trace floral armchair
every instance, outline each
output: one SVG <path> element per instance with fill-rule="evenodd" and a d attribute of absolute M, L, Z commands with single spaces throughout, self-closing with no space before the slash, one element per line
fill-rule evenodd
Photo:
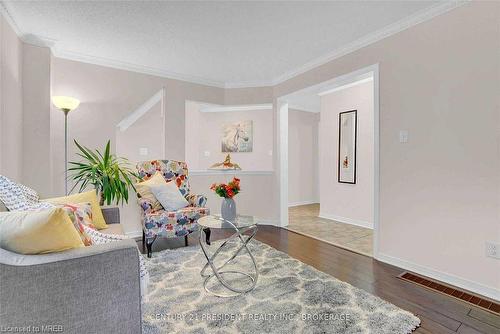
<path fill-rule="evenodd" d="M 197 223 L 198 219 L 209 214 L 209 209 L 205 207 L 207 200 L 206 196 L 200 195 L 190 194 L 190 187 L 188 177 L 188 168 L 185 162 L 170 160 L 154 160 L 141 162 L 137 163 L 137 170 L 140 178 L 147 180 L 153 176 L 157 171 L 161 172 L 167 182 L 171 181 L 176 183 L 181 193 L 189 202 L 189 206 L 176 211 L 154 210 L 151 202 L 144 198 L 139 197 L 138 202 L 142 209 L 143 243 L 147 248 L 148 257 L 151 257 L 152 249 L 152 245 L 158 236 L 170 238 L 184 236 L 186 247 L 188 243 L 187 236 L 191 233 L 198 230 Z M 209 242 L 210 231 L 205 231 L 207 234 L 207 242 Z"/>

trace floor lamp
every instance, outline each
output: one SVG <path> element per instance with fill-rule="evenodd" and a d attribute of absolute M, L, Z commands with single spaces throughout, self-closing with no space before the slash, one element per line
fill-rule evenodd
<path fill-rule="evenodd" d="M 67 134 L 68 130 L 67 121 L 67 117 L 69 112 L 75 109 L 79 106 L 80 102 L 79 100 L 71 97 L 63 96 L 53 96 L 52 99 L 53 104 L 64 113 L 64 137 L 65 175 L 65 194 L 68 195 L 68 159 L 67 161 L 68 151 Z"/>

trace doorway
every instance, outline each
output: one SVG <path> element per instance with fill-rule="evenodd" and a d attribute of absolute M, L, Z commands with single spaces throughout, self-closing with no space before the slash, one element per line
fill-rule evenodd
<path fill-rule="evenodd" d="M 367 256 L 377 257 L 378 249 L 378 204 L 379 172 L 378 158 L 379 128 L 378 65 L 373 65 L 278 98 L 278 113 L 280 128 L 280 209 L 282 226 L 297 233 L 306 235 Z M 347 111 L 351 111 L 350 116 L 357 122 L 353 128 L 355 141 L 349 157 L 340 157 L 340 151 L 344 155 L 345 141 L 340 135 L 348 130 L 341 130 L 340 124 L 348 124 L 339 117 Z M 353 168 L 354 174 L 348 182 L 341 179 L 348 167 Z M 351 165 L 347 164 L 352 158 L 356 158 Z"/>

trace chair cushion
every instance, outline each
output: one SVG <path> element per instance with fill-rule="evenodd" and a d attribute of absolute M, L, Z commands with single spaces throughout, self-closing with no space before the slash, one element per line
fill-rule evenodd
<path fill-rule="evenodd" d="M 164 185 L 154 185 L 150 187 L 151 191 L 156 198 L 161 204 L 162 207 L 167 211 L 175 211 L 186 207 L 190 204 L 180 192 L 175 182 L 170 181 Z"/>
<path fill-rule="evenodd" d="M 170 181 L 175 181 L 180 191 L 183 196 L 188 196 L 190 188 L 188 178 L 188 165 L 184 162 L 172 160 L 155 160 L 151 161 L 138 162 L 137 169 L 139 177 L 144 180 L 147 180 L 153 176 L 156 172 L 160 172 L 168 183 Z"/>
<path fill-rule="evenodd" d="M 159 235 L 169 237 L 175 237 L 187 235 L 197 229 L 197 220 L 204 216 L 209 215 L 210 211 L 208 208 L 190 206 L 176 211 L 160 211 L 145 215 L 144 218 L 144 229 L 146 237 L 150 238 Z"/>
<path fill-rule="evenodd" d="M 140 182 L 134 185 L 137 191 L 141 198 L 143 198 L 149 201 L 152 205 L 152 209 L 155 211 L 161 210 L 163 209 L 162 205 L 152 192 L 151 189 L 152 186 L 165 186 L 167 183 L 160 172 L 156 172 L 153 176 L 145 181 Z"/>

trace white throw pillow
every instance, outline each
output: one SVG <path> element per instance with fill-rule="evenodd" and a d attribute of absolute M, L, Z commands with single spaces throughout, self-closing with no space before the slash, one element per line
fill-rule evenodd
<path fill-rule="evenodd" d="M 184 197 L 179 190 L 175 182 L 170 181 L 165 185 L 154 185 L 150 187 L 151 191 L 156 198 L 161 204 L 166 211 L 175 211 L 185 207 L 189 205 L 189 203 Z"/>

